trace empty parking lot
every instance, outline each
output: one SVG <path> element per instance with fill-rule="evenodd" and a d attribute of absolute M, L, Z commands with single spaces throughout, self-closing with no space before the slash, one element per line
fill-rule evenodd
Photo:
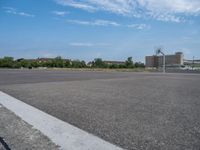
<path fill-rule="evenodd" d="M 189 149 L 200 150 L 200 74 L 172 74 L 120 72 L 98 72 L 51 70 L 0 70 L 0 90 L 20 100 L 60 119 L 116 145 L 128 150 L 139 149 L 181 149 Z"/>

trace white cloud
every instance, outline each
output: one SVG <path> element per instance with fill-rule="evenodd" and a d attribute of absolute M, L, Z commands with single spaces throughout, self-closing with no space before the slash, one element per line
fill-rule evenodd
<path fill-rule="evenodd" d="M 150 29 L 151 27 L 150 25 L 144 24 L 143 23 L 139 24 L 127 24 L 129 25 L 124 24 L 120 24 L 114 21 L 104 20 L 96 20 L 92 21 L 78 20 L 67 20 L 67 22 L 80 25 L 84 25 L 97 26 L 109 26 L 120 27 L 118 26 L 122 27 L 126 27 L 135 29 L 139 30 Z M 89 45 L 91 44 L 86 44 Z"/>
<path fill-rule="evenodd" d="M 127 27 L 136 29 L 141 30 L 146 29 L 150 29 L 151 27 L 149 25 L 145 24 L 129 24 L 131 25 L 127 25 Z"/>
<path fill-rule="evenodd" d="M 92 21 L 78 20 L 67 20 L 67 22 L 74 24 L 82 25 L 95 26 L 107 26 L 122 27 L 126 27 L 135 29 L 139 30 L 150 29 L 151 27 L 150 25 L 144 24 L 143 23 L 139 24 L 131 24 L 125 25 L 127 24 L 121 24 L 114 21 L 104 20 L 100 20 L 101 19 Z M 91 45 L 87 43 L 86 45 L 88 46 L 90 45 L 91 47 Z M 81 43 L 76 44 L 78 45 Z"/>
<path fill-rule="evenodd" d="M 105 43 L 89 43 L 91 42 L 87 43 L 88 42 L 84 43 L 86 42 L 72 42 L 74 43 L 69 43 L 70 46 L 79 47 L 88 47 L 101 46 L 109 46 L 109 44 Z"/>
<path fill-rule="evenodd" d="M 91 47 L 95 45 L 91 43 L 79 43 L 76 42 L 68 44 L 71 46 L 78 47 Z"/>
<path fill-rule="evenodd" d="M 95 25 L 102 26 L 109 26 L 107 25 L 116 26 L 120 26 L 120 24 L 116 22 L 107 20 L 96 20 L 92 23 Z"/>
<path fill-rule="evenodd" d="M 95 11 L 96 9 L 96 8 L 90 5 L 85 3 L 81 3 L 76 1 L 70 0 L 54 0 L 59 4 L 60 4 L 64 6 L 71 6 L 72 7 L 81 9 L 89 11 Z"/>
<path fill-rule="evenodd" d="M 23 12 L 18 12 L 18 16 L 19 15 L 27 17 L 34 17 L 34 15 Z"/>
<path fill-rule="evenodd" d="M 67 20 L 67 22 L 76 24 L 85 25 L 91 25 L 91 22 L 87 21 L 79 20 Z"/>
<path fill-rule="evenodd" d="M 3 7 L 4 10 L 5 8 L 5 12 L 10 14 L 23 16 L 26 17 L 35 17 L 35 15 L 24 12 L 17 11 L 17 9 L 10 7 Z"/>
<path fill-rule="evenodd" d="M 168 13 L 165 14 L 149 12 L 150 13 L 148 13 L 150 17 L 151 15 L 151 17 L 160 21 L 169 22 L 169 21 L 179 23 L 181 22 L 185 22 L 185 19 L 182 17 L 176 16 L 172 14 L 166 14 Z"/>
<path fill-rule="evenodd" d="M 69 12 L 65 11 L 55 11 L 51 12 L 55 15 L 60 16 L 66 16 L 64 15 L 69 14 Z"/>
<path fill-rule="evenodd" d="M 161 1 L 155 0 L 137 0 L 139 4 L 147 9 L 147 10 L 159 12 L 178 13 L 187 13 L 191 14 L 200 13 L 200 1 L 198 0 L 159 0 Z"/>
<path fill-rule="evenodd" d="M 95 11 L 105 11 L 117 14 L 126 16 L 143 17 L 148 17 L 159 20 L 164 21 L 181 22 L 185 21 L 183 20 L 185 19 L 179 16 L 186 15 L 199 15 L 200 13 L 200 0 L 55 0 L 57 3 L 63 5 L 86 10 L 94 12 Z"/>
<path fill-rule="evenodd" d="M 66 20 L 70 23 L 78 24 L 82 25 L 86 25 L 99 26 L 120 26 L 120 24 L 116 22 L 107 20 L 98 20 L 90 21 L 76 20 Z"/>

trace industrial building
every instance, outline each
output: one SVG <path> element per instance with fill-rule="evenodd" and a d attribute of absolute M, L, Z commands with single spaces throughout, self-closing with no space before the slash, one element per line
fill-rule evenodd
<path fill-rule="evenodd" d="M 197 59 L 195 60 L 196 59 L 192 60 L 185 59 L 184 61 L 184 65 L 192 66 L 193 65 L 200 65 L 200 58 L 198 61 Z"/>
<path fill-rule="evenodd" d="M 171 55 L 165 55 L 165 62 L 166 66 L 179 66 L 184 65 L 184 56 L 182 52 L 176 52 L 175 54 Z M 151 56 L 146 56 L 145 60 L 145 64 L 147 68 L 155 68 L 162 67 L 163 65 L 163 56 L 160 56 L 155 55 Z"/>

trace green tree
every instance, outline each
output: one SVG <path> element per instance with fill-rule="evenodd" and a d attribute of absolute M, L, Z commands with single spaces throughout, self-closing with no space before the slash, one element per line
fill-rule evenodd
<path fill-rule="evenodd" d="M 27 60 L 23 59 L 20 61 L 21 67 L 28 68 L 30 67 L 30 62 Z"/>
<path fill-rule="evenodd" d="M 115 64 L 111 64 L 110 66 L 109 64 L 109 68 L 114 69 L 119 68 L 119 65 Z"/>
<path fill-rule="evenodd" d="M 39 66 L 38 62 L 36 61 L 31 61 L 30 64 L 31 67 L 34 68 L 38 68 Z"/>
<path fill-rule="evenodd" d="M 75 60 L 73 62 L 72 60 L 72 65 L 70 65 L 74 68 L 82 68 L 86 67 L 86 65 L 85 61 Z"/>
<path fill-rule="evenodd" d="M 136 62 L 135 65 L 136 68 L 144 68 L 145 67 L 144 63 L 138 62 Z"/>
<path fill-rule="evenodd" d="M 21 68 L 21 63 L 17 61 L 14 61 L 13 66 L 13 68 Z"/>
<path fill-rule="evenodd" d="M 108 66 L 109 65 L 105 64 L 101 58 L 97 58 L 93 60 L 95 61 L 92 62 L 92 67 L 97 68 L 107 68 Z"/>
<path fill-rule="evenodd" d="M 132 58 L 133 57 L 128 57 L 125 63 L 126 68 L 134 68 L 134 64 Z"/>
<path fill-rule="evenodd" d="M 3 60 L 2 58 L 0 63 L 1 67 L 8 68 L 13 68 L 14 62 L 14 58 L 12 57 L 6 57 L 8 56 L 4 57 Z"/>
<path fill-rule="evenodd" d="M 71 67 L 71 61 L 69 60 L 65 60 L 64 65 L 64 67 L 69 68 Z"/>
<path fill-rule="evenodd" d="M 59 56 L 55 58 L 56 67 L 55 65 L 55 67 L 63 68 L 64 66 L 64 62 L 62 58 L 62 57 Z"/>

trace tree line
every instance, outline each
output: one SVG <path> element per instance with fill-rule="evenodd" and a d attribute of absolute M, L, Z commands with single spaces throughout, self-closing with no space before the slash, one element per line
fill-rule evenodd
<path fill-rule="evenodd" d="M 123 68 L 144 68 L 144 64 L 139 62 L 133 62 L 132 57 L 128 57 L 126 61 L 125 62 L 120 64 L 114 63 L 107 63 L 100 58 L 97 58 L 87 64 L 86 63 L 85 61 L 75 60 L 70 60 L 61 58 L 63 57 L 58 56 L 58 57 L 50 59 L 46 59 L 44 62 L 44 60 L 36 59 L 30 60 L 32 59 L 26 59 L 20 58 L 22 59 L 16 59 L 16 60 L 12 57 L 8 57 L 0 58 L 0 68 L 30 68 L 28 69 L 35 68 L 43 67 L 52 68 L 108 68 L 112 69 Z"/>

